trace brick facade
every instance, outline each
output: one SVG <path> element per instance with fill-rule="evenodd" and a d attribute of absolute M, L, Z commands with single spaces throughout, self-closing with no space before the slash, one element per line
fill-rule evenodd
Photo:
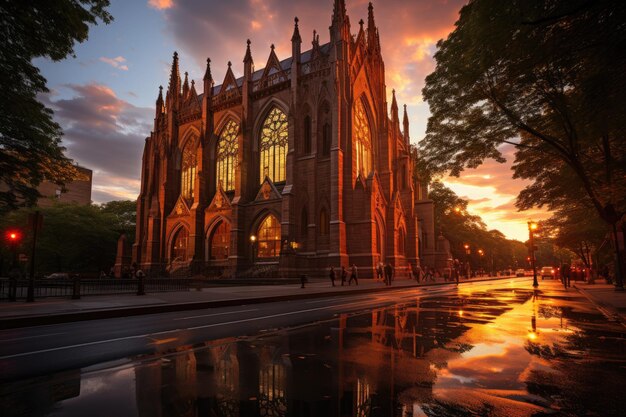
<path fill-rule="evenodd" d="M 371 3 L 367 23 L 361 21 L 358 33 L 353 37 L 343 1 L 335 1 L 329 42 L 320 46 L 319 35 L 314 35 L 312 50 L 302 52 L 297 18 L 292 38 L 292 57 L 279 61 L 272 45 L 266 67 L 254 72 L 250 41 L 245 52 L 243 77 L 235 78 L 230 63 L 222 85 L 214 86 L 209 59 L 204 79 L 204 94 L 197 94 L 194 84 L 181 79 L 175 53 L 165 101 L 161 91 L 156 103 L 154 130 L 146 140 L 143 157 L 141 193 L 138 198 L 136 242 L 133 247 L 133 260 L 147 270 L 211 272 L 218 268 L 225 274 L 245 275 L 265 268 L 285 277 L 300 273 L 323 274 L 329 265 L 358 265 L 361 277 L 371 277 L 378 262 L 390 262 L 401 275 L 410 264 L 420 263 L 419 234 L 426 234 L 434 251 L 434 232 L 425 233 L 420 227 L 433 228 L 432 212 L 422 190 L 423 184 L 414 183 L 410 152 L 409 125 L 405 106 L 402 127 L 394 92 L 391 106 L 387 105 L 384 64 Z M 273 109 L 279 109 L 287 118 L 287 150 L 284 160 L 285 180 L 274 182 L 261 167 L 260 142 L 264 123 Z M 224 191 L 224 183 L 217 180 L 218 142 L 230 120 L 238 125 L 233 189 Z M 267 243 L 250 239 L 259 235 L 259 227 L 269 214 L 280 222 L 280 256 L 259 258 Z M 355 110 L 359 105 L 365 110 L 368 154 L 357 164 L 359 149 L 355 144 Z M 211 253 L 222 253 L 227 245 L 227 255 L 215 260 Z M 192 172 L 195 181 L 186 182 L 183 172 Z M 193 161 L 196 169 L 187 171 L 185 160 Z M 187 149 L 193 149 L 193 156 L 184 156 Z M 191 183 L 194 190 L 184 192 Z M 227 239 L 222 231 L 230 229 Z"/>

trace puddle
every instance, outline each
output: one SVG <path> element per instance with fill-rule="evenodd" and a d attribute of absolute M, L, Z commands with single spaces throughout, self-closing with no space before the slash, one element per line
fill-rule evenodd
<path fill-rule="evenodd" d="M 623 391 L 626 384 L 626 346 L 623 330 L 609 323 L 600 315 L 560 296 L 513 288 L 489 292 L 460 289 L 456 297 L 423 297 L 412 303 L 376 309 L 355 315 L 341 315 L 336 320 L 249 338 L 232 338 L 209 341 L 191 346 L 180 346 L 162 353 L 133 357 L 130 365 L 101 369 L 103 365 L 0 385 L 0 410 L 3 417 L 22 416 L 374 416 L 597 416 L 626 416 Z"/>

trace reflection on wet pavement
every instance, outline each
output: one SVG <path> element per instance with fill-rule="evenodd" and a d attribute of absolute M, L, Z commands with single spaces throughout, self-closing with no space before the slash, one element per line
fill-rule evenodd
<path fill-rule="evenodd" d="M 554 287 L 544 286 L 540 292 L 505 284 L 505 288 L 483 292 L 461 287 L 455 296 L 438 297 L 416 296 L 415 301 L 357 314 L 343 315 L 334 320 L 256 337 L 214 340 L 191 346 L 180 346 L 160 353 L 135 357 L 131 365 L 90 368 L 0 385 L 0 411 L 3 416 L 300 416 L 615 416 L 626 414 L 623 391 L 626 386 L 624 328 L 609 322 L 574 292 L 564 293 Z"/>

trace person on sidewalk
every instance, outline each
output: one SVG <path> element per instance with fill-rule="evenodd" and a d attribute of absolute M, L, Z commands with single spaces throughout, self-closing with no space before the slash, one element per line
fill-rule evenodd
<path fill-rule="evenodd" d="M 358 287 L 358 272 L 356 264 L 353 264 L 351 268 L 351 272 L 348 284 L 350 287 L 352 280 L 353 282 L 353 279 Z"/>
<path fill-rule="evenodd" d="M 383 281 L 383 266 L 382 262 L 378 262 L 376 270 L 376 280 L 379 281 Z"/>
<path fill-rule="evenodd" d="M 392 277 L 393 275 L 393 268 L 389 262 L 388 261 L 384 268 L 385 276 L 385 283 L 387 286 L 391 286 Z"/>
<path fill-rule="evenodd" d="M 344 286 L 345 281 L 346 283 L 347 276 L 347 272 L 345 268 L 346 267 L 342 265 L 341 270 L 341 286 Z"/>
<path fill-rule="evenodd" d="M 411 263 L 409 261 L 407 269 L 408 275 L 409 280 L 413 280 L 414 276 L 413 275 L 413 267 Z"/>
<path fill-rule="evenodd" d="M 417 264 L 416 263 L 413 267 L 413 275 L 416 280 L 417 284 L 419 284 L 421 280 L 422 276 L 422 271 L 421 267 Z"/>
<path fill-rule="evenodd" d="M 333 265 L 332 267 L 331 265 L 329 273 L 329 277 L 331 281 L 332 287 L 335 287 L 335 283 L 336 275 Z"/>

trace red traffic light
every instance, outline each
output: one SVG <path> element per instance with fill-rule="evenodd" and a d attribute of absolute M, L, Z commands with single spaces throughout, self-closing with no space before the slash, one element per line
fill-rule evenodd
<path fill-rule="evenodd" d="M 20 241 L 22 236 L 20 231 L 16 230 L 10 230 L 6 232 L 6 239 L 11 243 L 15 243 L 19 241 L 19 239 Z"/>

